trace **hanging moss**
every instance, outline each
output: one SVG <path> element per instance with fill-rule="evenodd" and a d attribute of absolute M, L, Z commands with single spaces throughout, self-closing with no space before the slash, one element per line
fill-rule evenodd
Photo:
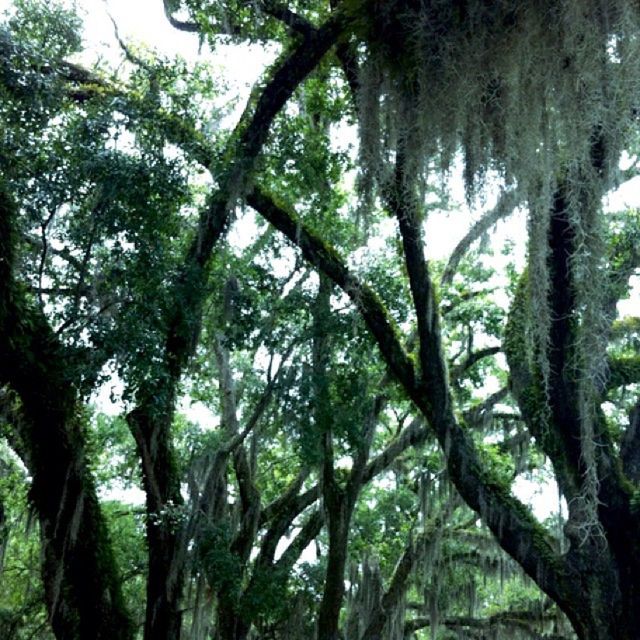
<path fill-rule="evenodd" d="M 572 241 L 568 283 L 574 300 L 575 332 L 569 374 L 575 379 L 576 405 L 579 412 L 582 474 L 579 500 L 587 522 L 596 525 L 598 500 L 596 411 L 598 391 L 606 377 L 605 354 L 607 329 L 604 308 L 606 287 L 601 196 L 610 188 L 625 136 L 634 121 L 640 80 L 638 28 L 640 21 L 640 7 L 630 0 L 536 0 L 526 3 L 504 0 L 488 3 L 481 0 L 369 0 L 365 19 L 357 24 L 358 33 L 366 43 L 367 60 L 361 82 L 361 157 L 364 190 L 371 188 L 374 177 L 384 189 L 388 162 L 402 155 L 408 193 L 419 193 L 429 165 L 437 157 L 445 170 L 457 152 L 462 151 L 468 199 L 476 196 L 489 172 L 495 172 L 527 197 L 530 212 L 529 233 L 528 351 L 541 378 L 540 387 L 547 397 L 551 374 L 549 356 L 553 317 L 550 295 L 564 295 L 551 289 L 549 242 L 551 217 L 560 196 Z"/>
<path fill-rule="evenodd" d="M 472 192 L 475 180 L 494 168 L 532 193 L 551 193 L 559 165 L 592 158 L 591 137 L 596 130 L 602 134 L 602 169 L 605 173 L 618 161 L 616 152 L 633 115 L 640 71 L 635 63 L 638 45 L 634 36 L 640 15 L 636 4 L 630 0 L 565 0 L 522 2 L 503 0 L 489 3 L 479 0 L 394 0 L 371 0 L 359 30 L 368 45 L 368 59 L 362 81 L 363 146 L 363 159 L 375 161 L 382 156 L 376 147 L 382 139 L 391 145 L 401 137 L 408 141 L 411 165 L 417 173 L 438 153 L 446 167 L 461 146 L 465 157 L 467 185 Z M 377 126 L 383 135 L 373 135 L 371 129 Z M 378 176 L 377 167 L 365 169 Z"/>

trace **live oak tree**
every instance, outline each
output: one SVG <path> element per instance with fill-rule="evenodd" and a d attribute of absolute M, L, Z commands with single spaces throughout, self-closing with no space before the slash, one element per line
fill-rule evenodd
<path fill-rule="evenodd" d="M 638 600 L 638 483 L 637 321 L 617 319 L 616 308 L 639 265 L 637 214 L 604 215 L 601 200 L 618 184 L 620 156 L 636 144 L 638 9 L 631 1 L 553 0 L 528 3 L 467 1 L 217 2 L 164 0 L 169 22 L 214 51 L 220 42 L 276 44 L 282 53 L 254 89 L 236 126 L 225 131 L 210 68 L 165 61 L 120 41 L 128 72 L 118 75 L 70 62 L 80 46 L 77 20 L 67 10 L 24 0 L 0 32 L 1 149 L 0 204 L 0 371 L 3 434 L 30 477 L 29 499 L 39 522 L 44 600 L 53 632 L 57 638 L 134 638 L 141 624 L 144 639 L 261 637 L 398 638 L 413 634 L 484 633 L 567 634 L 554 602 L 580 639 L 633 638 L 640 627 Z M 91 392 L 115 370 L 124 385 L 124 412 L 119 421 L 102 423 L 128 441 L 126 461 L 135 460 L 146 497 L 145 528 L 145 615 L 137 626 L 123 597 L 125 560 L 116 515 L 98 498 L 95 462 L 103 445 L 86 404 Z M 424 221 L 433 205 L 434 181 L 462 156 L 469 202 L 489 184 L 503 188 L 496 207 L 479 218 L 440 275 L 425 258 Z M 508 319 L 483 288 L 486 270 L 462 260 L 472 243 L 519 206 L 529 212 L 528 267 L 513 278 Z M 526 574 L 550 600 L 491 612 L 488 592 L 478 602 L 476 581 L 461 581 L 454 568 L 472 563 L 488 573 L 498 564 Z M 546 458 L 569 511 L 565 522 L 541 524 L 510 490 L 515 476 L 543 465 Z M 188 396 L 205 401 L 219 425 L 210 435 L 182 427 L 178 406 Z M 253 211 L 272 226 L 242 251 L 226 239 Z M 395 542 L 363 553 L 369 501 Z M 334 140 L 348 126 L 359 131 L 359 156 L 336 147 Z M 367 245 L 388 219 L 396 224 L 383 256 Z M 301 564 L 301 553 L 314 540 L 320 554 L 315 563 Z M 478 516 L 511 560 L 507 561 L 476 524 Z M 285 277 L 271 266 L 283 255 L 291 271 Z M 490 379 L 499 383 L 499 391 L 477 398 Z"/>

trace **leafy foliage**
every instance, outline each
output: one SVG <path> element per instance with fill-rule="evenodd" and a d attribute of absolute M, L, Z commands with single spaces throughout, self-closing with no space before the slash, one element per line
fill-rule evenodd
<path fill-rule="evenodd" d="M 634 634 L 638 529 L 640 326 L 616 310 L 639 272 L 638 211 L 603 214 L 600 200 L 614 187 L 620 151 L 636 142 L 638 10 L 629 2 L 455 2 L 373 1 L 313 2 L 164 0 L 171 24 L 199 38 L 203 58 L 195 66 L 122 43 L 122 66 L 112 71 L 69 62 L 82 47 L 79 19 L 64 5 L 18 0 L 0 30 L 0 238 L 7 257 L 0 260 L 0 547 L 1 553 L 0 634 L 7 638 L 58 637 L 254 640 L 370 640 L 476 638 L 608 638 L 613 628 L 626 640 Z M 443 182 L 462 156 L 469 204 L 484 184 L 509 185 L 530 211 L 527 272 L 485 241 L 456 255 L 455 269 L 424 258 L 423 223 L 437 209 L 462 218 Z M 275 47 L 283 51 L 255 89 L 236 128 L 232 106 L 220 107 L 224 81 L 213 63 L 219 45 Z M 560 498 L 541 521 L 514 495 L 527 481 Z M 100 616 L 74 590 L 82 582 L 69 557 L 88 546 L 87 580 L 96 590 Z M 55 397 L 62 380 L 27 395 L 23 380 L 64 370 L 64 398 Z M 72 454 L 69 464 L 41 455 L 51 441 Z M 146 498 L 130 504 L 126 496 L 141 486 Z M 108 567 L 120 592 L 95 567 Z"/>

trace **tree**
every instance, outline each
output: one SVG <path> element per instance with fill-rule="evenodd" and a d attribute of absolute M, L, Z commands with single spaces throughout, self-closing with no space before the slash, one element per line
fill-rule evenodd
<path fill-rule="evenodd" d="M 473 531 L 475 521 L 455 499 L 439 499 L 433 511 L 416 506 L 427 461 L 403 457 L 411 446 L 424 445 L 443 466 L 458 495 L 482 520 L 500 546 L 567 617 L 579 639 L 634 638 L 638 620 L 637 403 L 625 425 L 623 389 L 638 383 L 637 323 L 616 321 L 616 307 L 638 267 L 637 216 L 604 216 L 601 199 L 615 186 L 620 154 L 633 149 L 636 130 L 638 11 L 634 3 L 567 0 L 529 4 L 352 0 L 310 3 L 262 1 L 254 4 L 164 0 L 165 13 L 175 28 L 195 34 L 214 51 L 220 40 L 281 44 L 283 52 L 256 88 L 233 131 L 218 130 L 221 114 L 209 107 L 216 94 L 207 65 L 193 69 L 121 46 L 132 72 L 119 78 L 68 61 L 80 45 L 72 14 L 37 2 L 20 2 L 0 36 L 3 136 L 0 193 L 0 375 L 7 440 L 31 476 L 30 498 L 38 517 L 43 553 L 42 579 L 52 632 L 59 638 L 133 638 L 135 631 L 122 597 L 121 573 L 91 466 L 95 429 L 86 411 L 87 399 L 111 363 L 125 384 L 126 418 L 146 497 L 146 639 L 178 638 L 185 627 L 185 596 L 194 638 L 210 632 L 212 611 L 219 639 L 309 634 L 305 611 L 317 611 L 318 640 L 335 640 L 345 625 L 351 638 L 401 637 L 425 626 L 472 629 L 546 618 L 548 607 L 463 616 L 454 607 L 439 626 L 441 593 L 436 570 L 419 569 L 442 539 Z M 496 207 L 477 222 L 445 267 L 439 285 L 424 253 L 423 222 L 433 195 L 434 165 L 445 171 L 461 152 L 470 202 L 491 172 L 505 189 Z M 392 528 L 399 539 L 381 572 L 365 557 L 345 606 L 344 577 L 367 483 L 397 463 L 398 487 L 414 487 L 405 513 L 422 531 Z M 527 272 L 518 275 L 506 324 L 478 284 L 487 274 L 460 261 L 474 240 L 520 204 L 530 211 Z M 533 438 L 528 466 L 547 456 L 569 512 L 562 532 L 542 525 L 510 490 L 524 463 L 510 453 Z M 269 230 L 238 256 L 224 238 L 242 206 L 256 212 L 292 244 L 300 261 L 288 278 L 263 265 L 288 250 Z M 179 403 L 191 384 L 221 417 L 218 435 L 179 446 Z M 390 257 L 353 263 L 385 215 L 396 221 L 396 241 L 388 242 Z M 323 580 L 294 574 L 301 553 L 311 540 L 327 547 Z M 492 449 L 481 421 L 501 402 L 511 402 L 506 437 Z M 298 464 L 278 481 L 269 480 L 262 465 L 299 441 Z M 347 121 L 359 127 L 359 160 L 334 148 L 330 138 Z M 267 610 L 259 598 L 297 602 L 298 618 Z M 472 388 L 508 378 L 508 387 L 478 402 Z M 429 616 L 406 616 L 406 599 L 419 590 Z M 344 185 L 355 168 L 361 189 L 357 201 Z M 206 381 L 213 370 L 219 388 L 217 399 Z M 398 417 L 389 437 L 381 436 L 394 411 Z M 318 284 L 298 284 L 315 269 Z M 277 543 L 290 540 L 286 551 L 276 560 Z M 340 471 L 339 460 L 350 456 L 350 469 Z M 508 372 L 495 357 L 501 351 L 507 358 Z M 244 369 L 239 390 L 234 367 Z M 470 557 L 466 546 L 451 557 Z"/>

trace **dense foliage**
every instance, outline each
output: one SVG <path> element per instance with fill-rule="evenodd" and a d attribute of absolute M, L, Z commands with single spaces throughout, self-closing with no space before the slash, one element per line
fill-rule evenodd
<path fill-rule="evenodd" d="M 640 251 L 638 211 L 604 212 L 603 199 L 636 171 L 617 167 L 637 149 L 639 10 L 633 1 L 539 0 L 534 2 L 322 0 L 312 2 L 163 0 L 167 21 L 200 42 L 200 62 L 191 64 L 119 41 L 118 64 L 85 65 L 80 18 L 64 3 L 16 0 L 0 28 L 0 636 L 10 639 L 377 640 L 476 638 L 632 640 L 640 627 L 640 478 L 640 320 L 618 309 L 637 281 Z M 238 114 L 216 66 L 220 47 L 252 45 L 280 53 Z M 528 214 L 527 264 L 516 258 L 525 238 L 497 247 L 488 234 L 517 211 Z M 449 234 L 443 211 L 452 219 L 467 216 L 467 232 L 446 261 L 427 260 L 424 254 Z M 515 494 L 536 486 L 549 502 L 543 522 Z M 450 189 L 462 172 L 468 201 L 458 205 Z"/>

